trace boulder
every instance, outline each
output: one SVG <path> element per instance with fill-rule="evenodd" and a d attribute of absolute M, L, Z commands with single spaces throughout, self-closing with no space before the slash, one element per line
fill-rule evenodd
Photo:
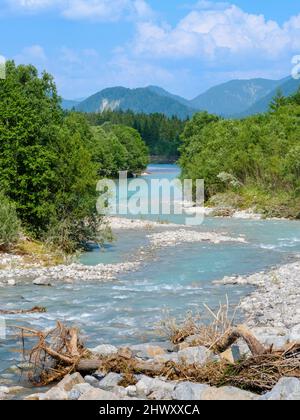
<path fill-rule="evenodd" d="M 88 391 L 80 396 L 79 399 L 80 400 L 97 400 L 116 400 L 119 398 L 114 393 L 97 388 L 93 388 Z"/>
<path fill-rule="evenodd" d="M 152 345 L 151 343 L 145 343 L 147 344 L 143 344 L 132 346 L 130 346 L 130 350 L 132 351 L 133 355 L 138 357 L 142 359 L 149 359 L 154 357 L 158 355 L 166 354 L 166 350 L 160 346 L 156 345 Z"/>
<path fill-rule="evenodd" d="M 111 391 L 109 390 L 113 390 L 114 387 L 118 386 L 119 383 L 122 379 L 122 375 L 117 373 L 109 372 L 104 378 L 98 382 L 98 387 L 104 390 Z"/>
<path fill-rule="evenodd" d="M 24 396 L 24 400 L 39 400 L 43 398 L 44 394 L 40 393 L 34 393 L 36 394 L 31 394 L 26 396 L 25 398 Z"/>
<path fill-rule="evenodd" d="M 265 394 L 258 399 L 262 400 L 300 400 L 300 380 L 296 378 L 290 377 L 291 378 L 285 377 L 286 378 L 281 378 L 274 388 L 269 392 Z"/>
<path fill-rule="evenodd" d="M 188 382 L 183 382 L 177 385 L 173 393 L 173 398 L 176 400 L 235 400 L 252 400 L 257 399 L 257 395 L 251 393 L 246 391 L 241 390 L 237 388 L 228 386 L 219 388 L 214 387 L 204 384 L 199 384 Z"/>
<path fill-rule="evenodd" d="M 15 286 L 16 285 L 16 281 L 13 279 L 8 279 L 7 281 L 7 285 L 11 286 Z"/>
<path fill-rule="evenodd" d="M 203 391 L 201 397 L 202 400 L 227 400 L 231 401 L 240 400 L 254 400 L 258 398 L 259 397 L 255 394 L 230 386 L 226 386 L 221 388 L 211 387 Z"/>
<path fill-rule="evenodd" d="M 118 352 L 118 350 L 115 346 L 107 344 L 103 344 L 89 350 L 97 356 L 104 357 L 109 356 Z"/>
<path fill-rule="evenodd" d="M 188 364 L 193 364 L 200 365 L 204 364 L 208 361 L 211 360 L 215 360 L 217 357 L 210 351 L 205 347 L 201 346 L 197 346 L 199 347 L 190 347 L 183 349 L 178 352 L 178 357 L 180 361 L 185 363 Z"/>
<path fill-rule="evenodd" d="M 137 393 L 137 390 L 135 385 L 131 385 L 125 388 L 126 392 L 129 397 L 135 397 Z"/>
<path fill-rule="evenodd" d="M 147 377 L 149 376 L 142 375 L 142 376 L 136 385 L 136 389 L 137 395 L 142 396 L 147 396 L 151 394 L 159 392 L 162 399 L 171 399 L 174 389 L 176 385 L 176 382 L 168 382 L 161 379 Z"/>
<path fill-rule="evenodd" d="M 201 396 L 203 392 L 211 388 L 209 387 L 211 386 L 204 384 L 199 384 L 193 383 L 186 381 L 188 382 L 182 382 L 177 385 L 176 386 L 173 392 L 172 396 L 174 400 L 201 400 Z"/>
<path fill-rule="evenodd" d="M 289 339 L 290 342 L 300 342 L 300 324 L 299 324 L 297 325 L 296 325 L 290 330 Z"/>
<path fill-rule="evenodd" d="M 40 400 L 68 400 L 68 394 L 62 387 L 56 386 L 55 386 L 45 393 L 40 395 L 39 401 Z"/>
<path fill-rule="evenodd" d="M 82 376 L 78 373 L 75 373 L 71 375 L 70 374 L 66 375 L 57 385 L 57 386 L 67 392 L 71 391 L 74 386 L 78 384 L 84 384 L 85 382 Z"/>
<path fill-rule="evenodd" d="M 84 377 L 84 381 L 92 386 L 96 387 L 100 384 L 99 383 L 100 380 L 93 376 L 87 375 Z"/>
<path fill-rule="evenodd" d="M 47 276 L 41 276 L 39 277 L 35 279 L 34 279 L 32 283 L 35 285 L 44 286 L 52 286 L 51 281 Z"/>
<path fill-rule="evenodd" d="M 86 383 L 76 384 L 68 394 L 68 399 L 71 400 L 77 400 L 84 394 L 93 389 L 94 389 L 90 384 Z"/>

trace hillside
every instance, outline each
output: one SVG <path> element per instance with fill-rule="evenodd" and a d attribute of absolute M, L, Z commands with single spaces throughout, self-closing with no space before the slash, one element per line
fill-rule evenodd
<path fill-rule="evenodd" d="M 102 112 L 108 110 L 131 110 L 137 113 L 144 113 L 148 114 L 155 113 L 161 113 L 171 117 L 173 115 L 183 119 L 191 116 L 197 111 L 170 97 L 157 93 L 151 88 L 144 88 L 130 89 L 122 87 L 111 88 L 105 89 L 93 95 L 82 102 L 75 108 L 79 111 L 86 112 Z"/>
<path fill-rule="evenodd" d="M 191 105 L 199 110 L 204 110 L 214 114 L 220 115 L 225 117 L 229 117 L 235 114 L 244 112 L 245 111 L 259 100 L 265 97 L 277 87 L 280 83 L 280 81 L 269 80 L 265 79 L 255 79 L 251 80 L 234 80 L 214 87 L 197 97 L 190 102 Z"/>
<path fill-rule="evenodd" d="M 130 111 L 147 114 L 159 113 L 169 117 L 175 116 L 181 119 L 185 119 L 192 116 L 199 111 L 206 111 L 210 113 L 219 115 L 226 118 L 238 118 L 267 111 L 270 103 L 277 92 L 279 88 L 284 96 L 288 96 L 296 92 L 300 85 L 300 80 L 295 80 L 290 77 L 279 80 L 270 80 L 261 78 L 248 80 L 233 80 L 216 86 L 209 89 L 192 100 L 188 100 L 180 96 L 173 94 L 158 86 L 150 86 L 143 88 L 130 89 L 123 87 L 114 87 L 105 89 L 95 94 L 80 102 L 80 100 L 62 100 L 62 107 L 67 110 L 74 108 L 78 111 L 89 113 L 108 111 Z"/>

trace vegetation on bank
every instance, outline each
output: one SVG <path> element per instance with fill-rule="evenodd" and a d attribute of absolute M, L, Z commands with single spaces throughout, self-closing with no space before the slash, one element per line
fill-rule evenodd
<path fill-rule="evenodd" d="M 96 185 L 100 176 L 115 175 L 118 169 L 136 173 L 144 170 L 148 162 L 148 150 L 136 130 L 115 125 L 93 129 L 82 114 L 76 113 L 65 114 L 60 105 L 60 101 L 53 78 L 48 73 L 43 73 L 40 78 L 36 67 L 23 65 L 17 66 L 10 60 L 6 64 L 6 80 L 0 80 L 0 187 L 1 194 L 0 211 L 0 243 L 2 249 L 7 249 L 17 241 L 20 234 L 20 223 L 22 232 L 33 239 L 42 241 L 70 254 L 81 247 L 88 241 L 101 241 L 110 236 L 96 208 Z"/>
<path fill-rule="evenodd" d="M 269 217 L 279 217 L 300 218 L 300 91 L 293 96 L 284 99 L 279 93 L 271 104 L 269 112 L 239 120 L 224 120 L 207 113 L 196 114 L 186 125 L 182 137 L 181 156 L 179 160 L 184 178 L 205 179 L 205 193 L 208 204 L 245 209 L 251 207 Z"/>
<path fill-rule="evenodd" d="M 168 117 L 162 114 L 157 113 L 148 115 L 144 113 L 135 113 L 131 111 L 105 111 L 101 113 L 89 113 L 85 115 L 91 125 L 100 126 L 108 122 L 119 125 L 119 124 L 133 128 L 138 131 L 149 149 L 150 155 L 154 157 L 158 156 L 165 161 L 175 161 L 179 158 L 179 153 L 178 149 L 181 143 L 180 138 L 187 120 L 182 120 L 175 116 L 173 117 Z"/>

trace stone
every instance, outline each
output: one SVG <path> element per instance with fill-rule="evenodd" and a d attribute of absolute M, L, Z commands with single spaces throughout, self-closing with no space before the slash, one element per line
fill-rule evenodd
<path fill-rule="evenodd" d="M 168 395 L 171 397 L 173 391 L 176 385 L 176 382 L 167 382 L 161 379 L 147 377 L 149 376 L 142 375 L 142 376 L 138 382 L 137 381 L 136 387 L 137 395 L 143 396 L 147 396 L 155 392 L 159 392 L 164 395 Z"/>
<path fill-rule="evenodd" d="M 142 359 L 147 359 L 152 358 L 158 355 L 166 354 L 166 350 L 161 347 L 157 345 L 153 345 L 150 343 L 145 343 L 147 344 L 143 344 L 132 346 L 130 346 L 130 350 L 132 351 L 133 355 L 138 357 Z"/>
<path fill-rule="evenodd" d="M 68 394 L 68 399 L 71 400 L 77 400 L 84 394 L 93 389 L 93 388 L 90 384 L 86 383 L 82 383 L 84 384 L 76 384 Z"/>
<path fill-rule="evenodd" d="M 180 361 L 185 363 L 188 364 L 192 364 L 201 365 L 207 362 L 207 361 L 216 359 L 216 356 L 210 351 L 205 347 L 201 346 L 197 346 L 199 347 L 189 347 L 185 349 L 180 350 L 178 353 L 178 357 Z"/>
<path fill-rule="evenodd" d="M 295 342 L 300 342 L 300 324 L 293 326 L 292 328 L 289 335 L 289 341 L 292 342 L 297 341 Z"/>
<path fill-rule="evenodd" d="M 5 400 L 7 398 L 7 394 L 3 392 L 0 391 L 0 400 Z"/>
<path fill-rule="evenodd" d="M 128 396 L 131 397 L 135 397 L 137 393 L 137 390 L 135 385 L 131 385 L 125 388 L 126 391 Z"/>
<path fill-rule="evenodd" d="M 44 286 L 52 286 L 51 282 L 49 278 L 45 276 L 41 276 L 39 277 L 35 279 L 34 279 L 32 283 L 35 285 Z"/>
<path fill-rule="evenodd" d="M 7 285 L 11 286 L 15 286 L 16 285 L 16 281 L 13 279 L 8 279 L 7 281 Z"/>
<path fill-rule="evenodd" d="M 241 359 L 241 355 L 240 350 L 238 346 L 233 346 L 220 354 L 220 358 L 227 361 L 232 364 L 233 364 L 239 360 Z"/>
<path fill-rule="evenodd" d="M 204 400 L 229 400 L 233 401 L 238 400 L 254 400 L 258 398 L 258 396 L 257 395 L 250 392 L 246 391 L 230 386 L 220 387 L 222 388 L 211 387 L 203 391 L 201 395 L 201 399 Z"/>
<path fill-rule="evenodd" d="M 115 346 L 107 344 L 103 344 L 91 349 L 90 350 L 90 351 L 98 356 L 104 357 L 112 355 L 117 353 L 118 351 L 118 350 Z"/>
<path fill-rule="evenodd" d="M 24 400 L 39 400 L 44 397 L 42 396 L 45 394 L 39 393 L 34 393 L 36 394 L 31 394 L 26 396 L 25 398 L 24 396 Z"/>
<path fill-rule="evenodd" d="M 55 386 L 45 393 L 40 395 L 40 400 L 68 400 L 68 394 L 62 387 L 56 386 Z"/>
<path fill-rule="evenodd" d="M 106 375 L 103 379 L 98 382 L 98 387 L 100 388 L 108 391 L 113 389 L 114 387 L 118 386 L 119 383 L 122 379 L 122 375 L 117 373 L 110 372 L 110 373 Z"/>
<path fill-rule="evenodd" d="M 175 363 L 179 363 L 179 359 L 178 352 L 170 352 L 172 353 L 167 353 L 160 355 L 155 356 L 153 359 L 155 362 L 160 363 L 165 363 L 170 361 Z"/>
<path fill-rule="evenodd" d="M 92 386 L 97 387 L 99 384 L 99 379 L 97 379 L 97 378 L 93 376 L 88 375 L 84 377 L 84 381 Z"/>
<path fill-rule="evenodd" d="M 82 376 L 78 373 L 75 373 L 71 375 L 70 374 L 66 375 L 57 385 L 57 386 L 67 392 L 72 390 L 73 387 L 78 384 L 84 384 L 85 382 Z"/>
<path fill-rule="evenodd" d="M 300 400 L 300 380 L 296 378 L 290 377 L 290 378 L 286 377 L 279 380 L 279 381 L 271 391 L 265 394 L 258 399 L 262 400 Z"/>
<path fill-rule="evenodd" d="M 173 392 L 172 396 L 174 400 L 201 400 L 201 396 L 203 392 L 211 388 L 209 387 L 211 386 L 204 384 L 199 384 L 193 383 L 186 381 L 187 382 L 182 382 L 177 385 L 176 386 Z"/>
<path fill-rule="evenodd" d="M 93 388 L 85 393 L 79 397 L 79 400 L 104 400 L 117 400 L 118 398 L 114 393 L 97 388 Z"/>

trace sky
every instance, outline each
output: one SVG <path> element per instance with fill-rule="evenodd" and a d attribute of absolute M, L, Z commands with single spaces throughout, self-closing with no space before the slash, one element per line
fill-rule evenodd
<path fill-rule="evenodd" d="M 19 64 L 34 64 L 40 71 L 45 70 L 54 76 L 60 95 L 69 99 L 86 97 L 106 87 L 123 86 L 132 88 L 150 85 L 157 85 L 187 98 L 192 98 L 213 86 L 232 79 L 246 79 L 258 77 L 278 79 L 288 76 L 292 71 L 292 57 L 300 54 L 300 0 L 236 0 L 232 2 L 201 0 L 0 0 L 0 58 L 13 59 Z"/>

